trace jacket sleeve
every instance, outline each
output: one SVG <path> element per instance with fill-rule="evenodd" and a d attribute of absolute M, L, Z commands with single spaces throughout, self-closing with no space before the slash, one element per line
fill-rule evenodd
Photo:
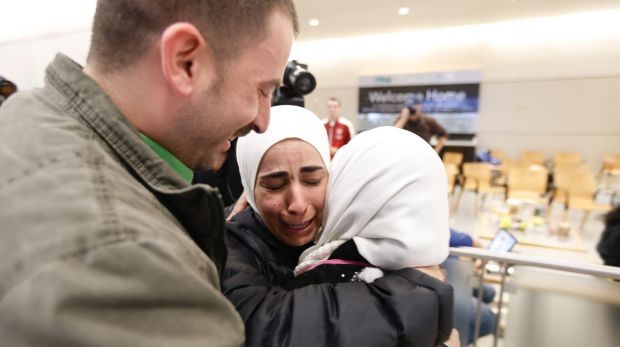
<path fill-rule="evenodd" d="M 414 269 L 403 269 L 390 273 L 370 284 L 362 282 L 323 283 L 290 290 L 271 284 L 267 277 L 260 272 L 258 261 L 231 248 L 223 282 L 223 290 L 236 307 L 246 324 L 246 346 L 433 346 L 446 340 L 452 327 L 452 287 Z"/>
<path fill-rule="evenodd" d="M 150 346 L 154 347 L 183 346 L 242 346 L 244 339 L 244 326 L 235 309 L 219 290 L 215 266 L 211 263 L 196 264 L 191 262 L 175 248 L 164 242 L 154 240 L 141 242 L 119 242 L 51 262 L 18 283 L 0 298 L 0 334 L 3 346 Z"/>

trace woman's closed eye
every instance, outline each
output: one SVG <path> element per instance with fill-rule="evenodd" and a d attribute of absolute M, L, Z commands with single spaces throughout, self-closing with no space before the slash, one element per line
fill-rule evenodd
<path fill-rule="evenodd" d="M 283 179 L 270 179 L 266 180 L 262 180 L 259 184 L 260 186 L 268 191 L 273 192 L 278 191 L 284 188 L 287 182 Z"/>
<path fill-rule="evenodd" d="M 321 185 L 323 179 L 321 178 L 317 179 L 310 179 L 304 180 L 304 183 L 307 185 L 313 186 L 317 186 Z"/>

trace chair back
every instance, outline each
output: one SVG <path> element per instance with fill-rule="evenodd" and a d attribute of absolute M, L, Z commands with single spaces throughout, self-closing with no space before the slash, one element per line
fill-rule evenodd
<path fill-rule="evenodd" d="M 448 192 L 451 193 L 455 190 L 454 189 L 456 182 L 456 178 L 459 172 L 459 170 L 457 166 L 453 164 L 445 164 L 444 162 L 444 164 L 446 171 L 448 182 Z"/>
<path fill-rule="evenodd" d="M 508 159 L 503 149 L 491 149 L 490 152 L 491 156 L 499 160 L 503 163 L 506 159 Z"/>
<path fill-rule="evenodd" d="M 445 152 L 443 155 L 443 160 L 444 164 L 451 164 L 456 165 L 457 169 L 461 164 L 463 160 L 463 153 L 457 152 Z"/>
<path fill-rule="evenodd" d="M 538 165 L 531 165 L 527 166 L 513 166 L 508 169 L 508 198 L 525 199 L 534 199 L 541 198 L 546 193 L 548 180 L 548 171 L 544 166 Z"/>
<path fill-rule="evenodd" d="M 491 185 L 492 173 L 492 169 L 491 164 L 478 162 L 469 162 L 463 164 L 463 176 L 465 179 L 465 184 L 473 187 L 467 187 L 471 189 L 477 184 L 480 187 L 487 187 Z"/>
<path fill-rule="evenodd" d="M 543 166 L 545 165 L 545 156 L 544 152 L 540 151 L 530 151 L 526 150 L 521 152 L 519 160 L 528 164 L 540 165 Z"/>
<path fill-rule="evenodd" d="M 582 162 L 582 158 L 581 153 L 574 151 L 572 152 L 559 152 L 555 153 L 553 159 L 553 163 L 554 167 L 557 166 L 578 165 Z"/>

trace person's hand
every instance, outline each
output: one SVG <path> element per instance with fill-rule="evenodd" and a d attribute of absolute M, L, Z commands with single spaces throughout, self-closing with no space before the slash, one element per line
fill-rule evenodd
<path fill-rule="evenodd" d="M 249 205 L 245 191 L 244 191 L 234 205 L 233 208 L 230 213 L 226 219 L 227 222 L 231 221 L 234 216 L 249 206 Z"/>
<path fill-rule="evenodd" d="M 460 337 L 458 332 L 456 329 L 452 329 L 451 333 L 448 340 L 443 343 L 442 346 L 453 347 L 460 347 Z"/>
<path fill-rule="evenodd" d="M 441 281 L 445 281 L 446 277 L 444 273 L 438 265 L 433 265 L 435 266 L 416 267 L 416 269 Z"/>

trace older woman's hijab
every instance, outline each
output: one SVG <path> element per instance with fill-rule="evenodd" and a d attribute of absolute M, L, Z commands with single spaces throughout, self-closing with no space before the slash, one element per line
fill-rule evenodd
<path fill-rule="evenodd" d="M 335 248 L 352 238 L 360 254 L 373 265 L 383 269 L 393 270 L 405 267 L 416 267 L 440 264 L 447 257 L 449 249 L 449 210 L 446 173 L 442 161 L 434 150 L 423 140 L 413 133 L 394 127 L 380 127 L 360 134 L 339 150 L 333 159 L 327 190 L 326 208 L 324 216 L 323 231 L 316 245 L 305 251 L 300 258 L 300 265 L 295 269 L 296 274 L 302 273 L 317 263 L 328 258 Z"/>
<path fill-rule="evenodd" d="M 260 134 L 253 132 L 238 140 L 236 152 L 242 184 L 249 204 L 256 212 L 260 214 L 255 201 L 254 191 L 257 173 L 262 157 L 275 144 L 286 139 L 297 138 L 306 142 L 314 147 L 321 157 L 327 171 L 330 169 L 330 157 L 329 144 L 325 128 L 321 121 L 315 114 L 308 110 L 297 106 L 284 105 L 272 107 L 270 121 L 267 132 Z"/>

